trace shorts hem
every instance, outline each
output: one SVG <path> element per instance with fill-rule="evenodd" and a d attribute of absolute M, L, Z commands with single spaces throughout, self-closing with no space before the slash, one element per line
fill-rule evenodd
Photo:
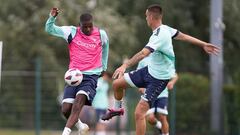
<path fill-rule="evenodd" d="M 129 75 L 129 73 L 125 73 L 124 76 L 125 81 L 132 87 L 137 87 L 132 81 Z"/>

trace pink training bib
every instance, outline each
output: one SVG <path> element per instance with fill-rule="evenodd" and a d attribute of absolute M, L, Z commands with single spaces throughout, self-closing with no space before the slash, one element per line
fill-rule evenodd
<path fill-rule="evenodd" d="M 92 32 L 90 36 L 88 36 L 82 33 L 80 27 L 77 27 L 77 31 L 75 36 L 72 41 L 69 45 L 68 47 L 69 49 L 70 61 L 69 68 L 76 68 L 82 71 L 91 70 L 91 69 L 100 68 L 102 65 L 102 47 L 101 42 L 100 33 L 98 28 L 94 27 Z"/>

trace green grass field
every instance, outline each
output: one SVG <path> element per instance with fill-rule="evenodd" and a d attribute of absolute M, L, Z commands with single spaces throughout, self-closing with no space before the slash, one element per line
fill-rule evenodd
<path fill-rule="evenodd" d="M 36 134 L 35 131 L 31 130 L 23 130 L 9 129 L 0 129 L 0 135 L 34 135 Z M 61 133 L 61 131 L 41 131 L 41 135 L 60 135 Z"/>
<path fill-rule="evenodd" d="M 31 130 L 24 130 L 8 129 L 0 129 L 0 135 L 36 135 L 35 131 Z M 40 135 L 61 135 L 62 131 L 57 131 L 43 130 L 45 131 L 41 131 Z M 132 132 L 130 133 L 121 133 L 121 135 L 133 135 L 136 133 Z M 116 132 L 112 131 L 113 132 L 108 132 L 107 135 L 116 135 Z M 76 131 L 75 131 L 70 135 L 78 135 Z M 94 135 L 93 131 L 92 133 L 91 131 L 89 135 Z"/>

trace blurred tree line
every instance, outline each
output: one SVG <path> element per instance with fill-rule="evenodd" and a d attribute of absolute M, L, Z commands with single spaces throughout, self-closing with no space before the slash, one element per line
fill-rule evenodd
<path fill-rule="evenodd" d="M 34 59 L 39 56 L 42 58 L 42 71 L 53 71 L 59 73 L 57 74 L 61 79 L 68 66 L 68 54 L 67 45 L 64 40 L 48 35 L 44 30 L 44 26 L 52 7 L 59 7 L 60 13 L 56 22 L 57 25 L 78 25 L 80 14 L 85 11 L 91 11 L 94 16 L 94 21 L 96 25 L 106 30 L 110 39 L 109 71 L 113 72 L 122 62 L 126 58 L 130 57 L 142 48 L 148 41 L 151 31 L 147 26 L 145 18 L 145 10 L 147 6 L 154 3 L 158 3 L 162 5 L 164 12 L 164 23 L 185 33 L 192 35 L 205 41 L 209 41 L 209 14 L 210 10 L 209 8 L 210 0 L 193 1 L 185 0 L 161 0 L 122 0 L 118 1 L 106 0 L 98 0 L 95 8 L 88 7 L 89 0 L 57 0 L 53 1 L 45 0 L 7 0 L 0 0 L 0 40 L 4 42 L 3 50 L 2 71 L 34 71 Z M 239 101 L 240 95 L 237 91 L 240 85 L 240 65 L 239 61 L 240 55 L 240 38 L 236 37 L 240 34 L 240 0 L 224 0 L 224 21 L 226 28 L 224 32 L 224 42 L 223 46 L 224 54 L 224 83 L 229 87 L 225 87 L 226 104 L 235 105 L 233 108 L 225 107 L 227 115 L 231 109 L 238 113 L 237 118 L 230 116 L 226 118 L 226 123 L 234 123 L 239 125 Z M 193 97 L 183 97 L 192 93 L 198 96 L 199 92 L 204 92 L 197 88 L 196 83 L 203 83 L 201 86 L 208 95 L 209 86 L 208 82 L 209 66 L 209 58 L 202 49 L 179 41 L 174 41 L 174 48 L 177 59 L 176 64 L 177 72 L 182 73 L 189 72 L 193 74 L 189 79 L 194 81 L 195 75 L 201 75 L 204 79 L 200 78 L 199 80 L 192 83 L 182 82 L 184 84 L 178 92 L 177 99 L 178 101 L 177 108 L 184 108 L 184 99 L 189 100 L 188 104 L 198 104 L 194 107 L 200 107 L 203 103 L 206 109 L 210 110 L 209 105 L 209 96 L 198 101 Z M 201 119 L 207 113 L 209 117 L 209 111 L 203 110 L 195 113 L 189 112 L 185 116 L 180 111 L 178 114 L 182 119 L 178 121 L 177 128 L 182 129 L 183 133 L 187 129 L 193 132 L 198 129 L 190 127 L 194 125 L 188 125 L 188 120 L 198 121 L 200 125 L 208 123 L 205 130 L 209 130 L 209 118 Z M 199 114 L 203 115 L 198 119 L 193 119 Z M 226 129 L 230 131 L 231 125 Z M 189 85 L 189 90 L 184 88 Z M 185 107 L 186 111 L 189 108 Z"/>

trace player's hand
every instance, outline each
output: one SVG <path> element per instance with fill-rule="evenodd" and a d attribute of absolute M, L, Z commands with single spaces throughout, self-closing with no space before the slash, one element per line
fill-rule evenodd
<path fill-rule="evenodd" d="M 56 17 L 58 14 L 59 13 L 59 9 L 54 7 L 53 9 L 52 7 L 50 14 L 52 15 L 50 16 Z"/>
<path fill-rule="evenodd" d="M 212 44 L 208 43 L 204 45 L 203 48 L 204 49 L 206 53 L 210 54 L 214 54 L 215 55 L 219 54 L 220 50 L 220 48 Z"/>
<path fill-rule="evenodd" d="M 174 86 L 174 83 L 170 81 L 171 82 L 168 82 L 167 86 L 168 90 L 172 90 Z"/>
<path fill-rule="evenodd" d="M 124 63 L 123 65 L 116 69 L 112 77 L 114 79 L 115 79 L 119 78 L 123 76 L 125 71 L 126 71 L 126 66 Z"/>

